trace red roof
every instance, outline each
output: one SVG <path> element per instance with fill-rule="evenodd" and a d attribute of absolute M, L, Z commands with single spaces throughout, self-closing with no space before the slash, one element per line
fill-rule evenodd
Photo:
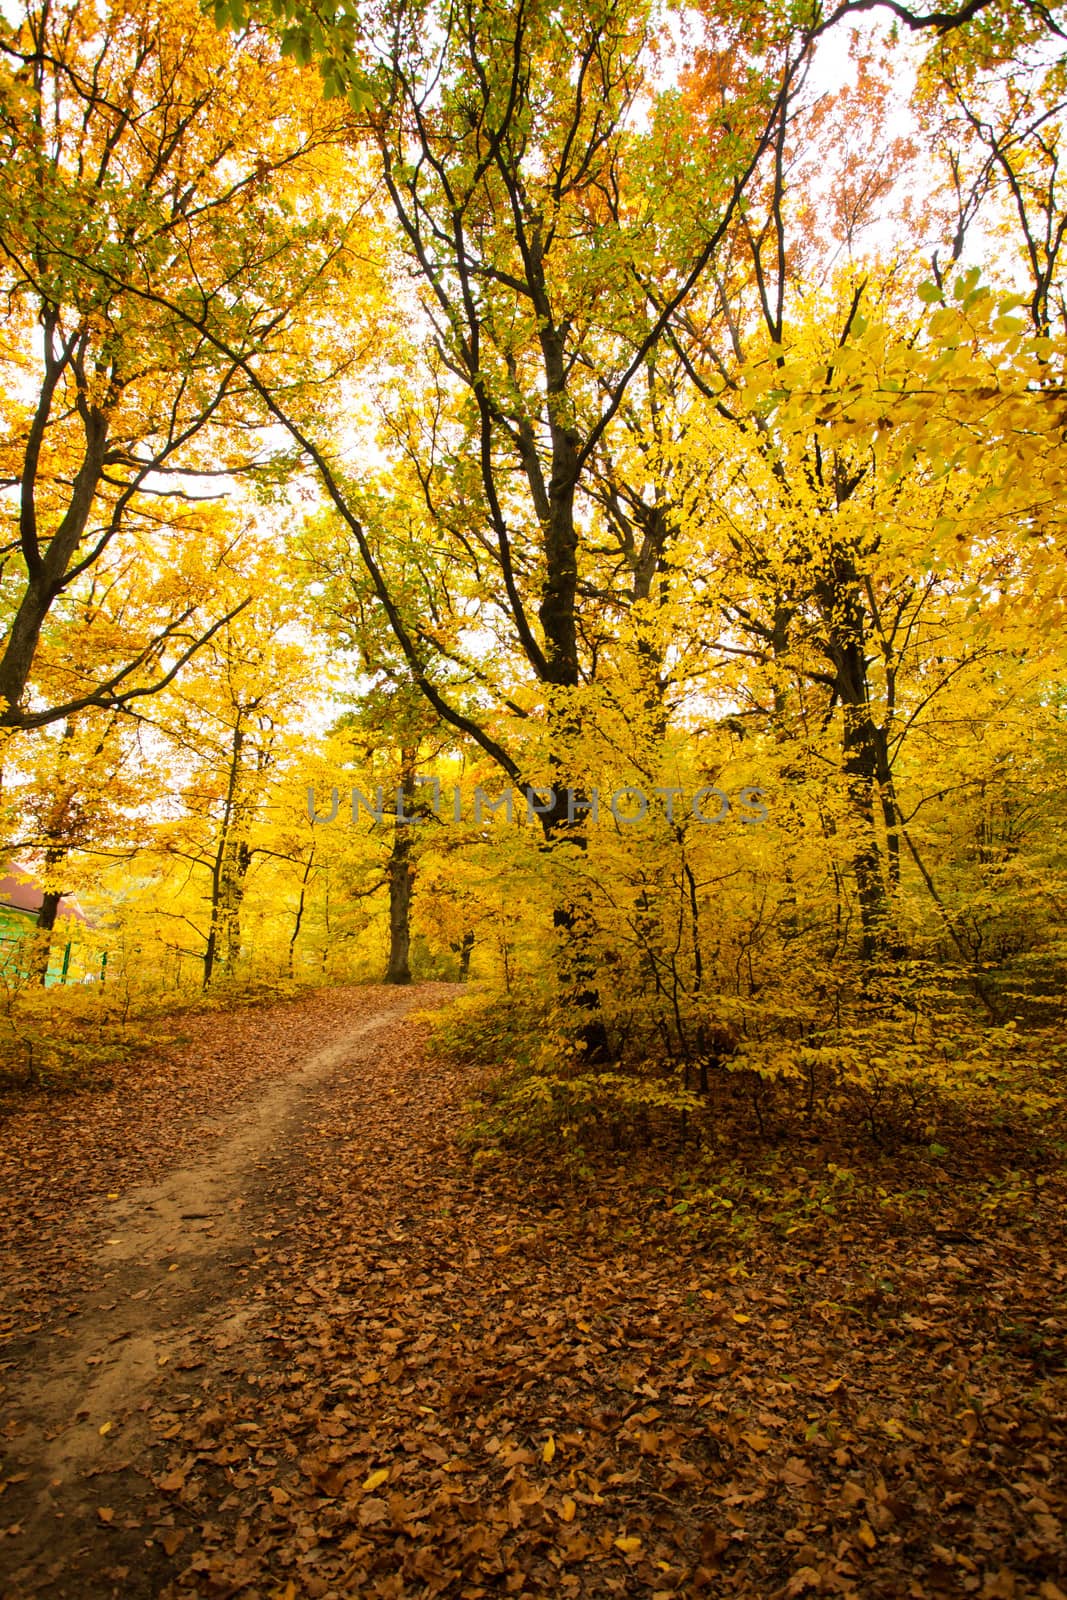
<path fill-rule="evenodd" d="M 16 863 L 12 863 L 12 872 L 0 878 L 0 908 L 6 907 L 34 914 L 38 913 L 42 905 L 43 891 L 29 870 Z M 87 925 L 88 919 L 75 900 L 65 896 L 60 902 L 57 915 L 61 918 L 71 919 Z"/>

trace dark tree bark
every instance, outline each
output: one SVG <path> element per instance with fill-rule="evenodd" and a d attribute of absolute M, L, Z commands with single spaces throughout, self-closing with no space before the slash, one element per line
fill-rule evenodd
<path fill-rule="evenodd" d="M 411 817 L 415 794 L 415 750 L 407 747 L 402 753 L 401 778 L 398 794 L 398 814 L 394 823 L 393 841 L 386 871 L 389 890 L 389 953 L 384 983 L 400 985 L 410 983 L 410 912 L 414 879 L 414 869 L 411 859 L 413 842 Z"/>
<path fill-rule="evenodd" d="M 46 985 L 51 953 L 52 938 L 63 894 L 59 891 L 48 890 L 43 893 L 42 904 L 37 914 L 30 967 L 30 977 L 42 986 Z"/>
<path fill-rule="evenodd" d="M 313 845 L 309 852 L 302 876 L 300 892 L 293 930 L 290 939 L 288 948 L 287 971 L 289 978 L 293 979 L 294 971 L 295 948 L 302 924 L 305 907 L 307 887 L 312 871 L 315 853 L 315 849 Z"/>
<path fill-rule="evenodd" d="M 241 801 L 245 732 L 239 717 L 233 729 L 226 793 L 215 853 L 212 862 L 210 894 L 210 921 L 204 956 L 203 988 L 209 988 L 219 966 L 227 977 L 233 976 L 240 953 L 240 915 L 251 854 L 243 829 L 247 822 L 246 808 Z"/>

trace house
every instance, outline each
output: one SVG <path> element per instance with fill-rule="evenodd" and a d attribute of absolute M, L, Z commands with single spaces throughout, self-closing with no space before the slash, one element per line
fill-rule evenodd
<path fill-rule="evenodd" d="M 7 972 L 13 964 L 18 971 L 17 946 L 35 930 L 44 892 L 29 868 L 13 861 L 0 879 L 0 969 Z M 47 986 L 67 981 L 73 948 L 78 928 L 90 926 L 89 920 L 73 897 L 64 897 L 60 902 L 56 917 L 51 956 L 45 982 Z"/>

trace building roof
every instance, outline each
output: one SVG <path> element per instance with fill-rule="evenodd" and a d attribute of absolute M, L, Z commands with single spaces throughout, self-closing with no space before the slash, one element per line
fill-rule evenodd
<path fill-rule="evenodd" d="M 9 909 L 35 915 L 40 911 L 43 899 L 43 890 L 29 869 L 17 863 L 11 863 L 8 873 L 0 878 L 0 910 Z M 71 920 L 84 924 L 89 920 L 73 897 L 63 896 L 58 909 L 57 918 Z"/>

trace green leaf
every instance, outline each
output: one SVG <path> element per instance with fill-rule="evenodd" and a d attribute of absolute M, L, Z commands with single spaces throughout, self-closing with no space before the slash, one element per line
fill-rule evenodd
<path fill-rule="evenodd" d="M 213 13 L 215 25 L 221 32 L 229 28 L 236 31 L 241 29 L 247 24 L 247 12 L 244 0 L 213 0 L 211 7 Z M 204 10 L 209 9 L 205 3 Z"/>
<path fill-rule="evenodd" d="M 981 270 L 975 265 L 958 276 L 955 283 L 953 292 L 954 298 L 960 301 L 964 300 L 971 294 L 977 286 Z"/>

